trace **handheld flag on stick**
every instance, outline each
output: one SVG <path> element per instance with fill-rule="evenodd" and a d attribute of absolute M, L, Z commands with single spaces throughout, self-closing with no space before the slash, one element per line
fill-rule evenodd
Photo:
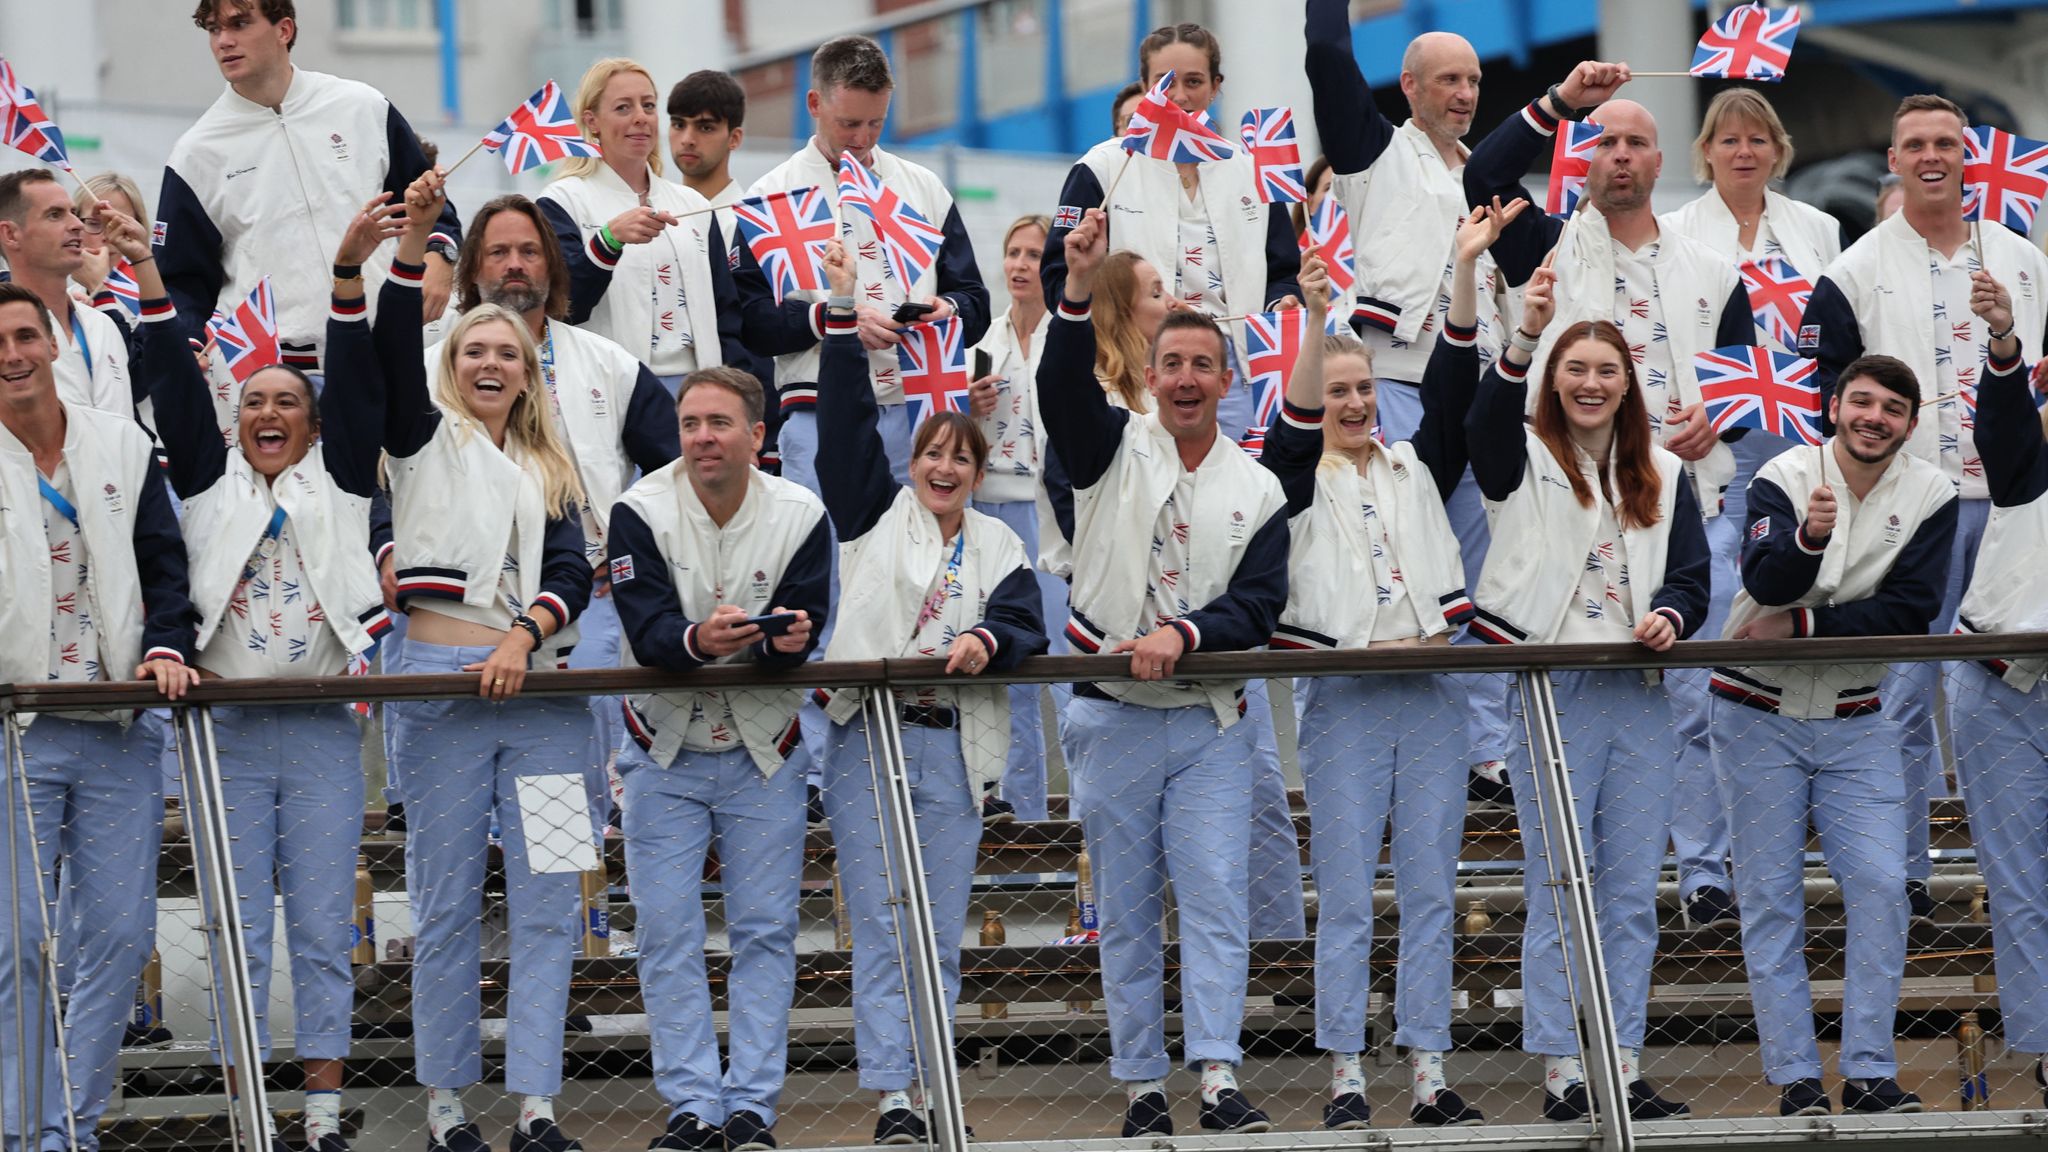
<path fill-rule="evenodd" d="M 281 362 L 276 312 L 270 279 L 266 275 L 246 299 L 231 312 L 218 315 L 208 325 L 211 341 L 237 383 L 245 383 L 258 370 Z"/>
<path fill-rule="evenodd" d="M 597 144 L 582 137 L 573 113 L 556 82 L 550 80 L 482 138 L 480 142 L 445 172 L 451 173 L 481 148 L 500 154 L 509 172 L 516 175 L 537 167 L 571 157 L 598 157 L 601 153 Z"/>
<path fill-rule="evenodd" d="M 842 152 L 838 174 L 838 192 L 843 214 L 849 207 L 869 217 L 881 246 L 885 270 L 907 290 L 933 264 L 945 241 L 942 229 L 930 222 L 881 181 L 880 176 L 860 163 L 850 152 Z"/>
<path fill-rule="evenodd" d="M 4 58 L 0 58 L 0 128 L 4 128 L 6 145 L 45 163 L 76 176 L 70 163 L 62 133 L 43 111 L 33 91 L 19 82 L 11 66 Z"/>
<path fill-rule="evenodd" d="M 1558 217 L 1571 217 L 1583 196 L 1593 154 L 1604 130 L 1599 124 L 1566 121 L 1559 124 L 1556 134 L 1545 205 L 1546 214 Z"/>
<path fill-rule="evenodd" d="M 819 187 L 812 187 L 744 199 L 734 206 L 734 221 L 771 284 L 778 305 L 792 291 L 827 291 L 823 262 L 824 250 L 836 231 L 826 196 Z"/>
<path fill-rule="evenodd" d="M 1694 77 L 1741 79 L 1776 83 L 1783 81 L 1802 18 L 1797 8 L 1771 9 L 1760 3 L 1750 3 L 1731 9 L 1705 31 L 1698 43 L 1689 72 Z"/>
<path fill-rule="evenodd" d="M 1257 189 L 1262 203 L 1300 203 L 1309 199 L 1291 109 L 1278 107 L 1254 109 L 1246 113 L 1241 124 L 1241 136 L 1246 150 L 1254 163 Z"/>
<path fill-rule="evenodd" d="M 1355 257 L 1348 215 L 1334 195 L 1325 197 L 1309 217 L 1306 244 L 1302 255 L 1319 255 L 1326 266 L 1329 279 L 1331 300 L 1330 315 L 1333 321 L 1350 316 L 1354 310 L 1353 291 L 1356 284 Z"/>
<path fill-rule="evenodd" d="M 2025 235 L 2030 231 L 2048 190 L 2048 143 L 2025 138 L 1988 126 L 1973 126 L 1966 131 L 1963 182 L 1963 216 L 1967 221 L 1994 220 Z"/>
<path fill-rule="evenodd" d="M 1230 143 L 1166 98 L 1176 73 L 1169 70 L 1135 106 L 1121 143 L 1127 151 L 1177 163 L 1197 163 L 1227 160 L 1236 153 Z"/>
<path fill-rule="evenodd" d="M 942 411 L 969 412 L 969 391 L 972 379 L 967 361 L 963 323 L 957 318 L 950 318 L 917 324 L 906 330 L 898 347 L 899 377 L 914 429 L 928 417 Z"/>
<path fill-rule="evenodd" d="M 1781 257 L 1769 257 L 1757 262 L 1744 262 L 1739 271 L 1750 301 L 1756 324 L 1783 349 L 1796 351 L 1798 330 L 1814 285 Z"/>
<path fill-rule="evenodd" d="M 1700 352 L 1693 359 L 1703 401 L 1715 432 L 1737 427 L 1756 429 L 1794 441 L 1814 445 L 1822 444 L 1820 388 L 1815 378 L 1817 361 L 1760 347 L 1731 346 Z"/>

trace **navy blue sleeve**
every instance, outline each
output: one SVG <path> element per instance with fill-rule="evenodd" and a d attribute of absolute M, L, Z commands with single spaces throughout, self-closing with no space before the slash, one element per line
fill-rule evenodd
<path fill-rule="evenodd" d="M 820 491 L 841 543 L 856 541 L 874 527 L 896 497 L 898 486 L 891 474 L 879 428 L 879 412 L 873 391 L 866 351 L 859 341 L 857 321 L 827 316 L 827 336 L 820 353 L 817 408 L 818 442 L 816 465 Z"/>
<path fill-rule="evenodd" d="M 388 494 L 380 489 L 372 496 L 369 510 L 370 532 L 369 543 L 373 559 L 380 566 L 389 549 L 394 545 L 395 537 L 392 512 Z"/>
<path fill-rule="evenodd" d="M 1470 468 L 1482 495 L 1491 500 L 1504 500 L 1520 487 L 1526 470 L 1528 449 L 1523 416 L 1527 401 L 1526 371 L 1515 371 L 1504 356 L 1483 373 L 1464 424 Z"/>
<path fill-rule="evenodd" d="M 778 303 L 766 276 L 740 231 L 728 254 L 728 263 L 741 303 L 743 342 L 762 358 L 801 353 L 817 344 L 823 324 L 824 301 L 805 301 L 794 296 Z"/>
<path fill-rule="evenodd" d="M 827 516 L 819 516 L 805 540 L 784 567 L 770 607 L 805 611 L 812 624 L 809 643 L 798 653 L 787 653 L 775 650 L 767 638 L 756 644 L 754 648 L 756 661 L 770 668 L 795 667 L 805 662 L 818 645 L 829 620 L 832 548 L 830 527 Z"/>
<path fill-rule="evenodd" d="M 707 229 L 706 255 L 711 282 L 722 363 L 746 371 L 760 379 L 762 372 L 760 360 L 743 339 L 743 308 L 724 245 L 722 229 L 718 225 L 714 214 Z"/>
<path fill-rule="evenodd" d="M 1045 244 L 1041 261 L 1041 277 L 1048 309 L 1058 309 L 1067 275 L 1064 246 L 1066 237 L 1085 214 L 1086 209 L 1100 207 L 1104 204 L 1104 191 L 1094 172 L 1087 164 L 1077 162 L 1069 171 L 1061 191 L 1053 229 Z M 1109 243 L 1113 251 L 1116 245 L 1113 230 Z"/>
<path fill-rule="evenodd" d="M 1677 489 L 1667 545 L 1664 583 L 1652 597 L 1651 611 L 1663 610 L 1676 615 L 1678 639 L 1689 639 L 1702 626 L 1710 609 L 1712 556 L 1706 537 L 1700 506 L 1691 479 L 1681 469 L 1676 478 Z"/>
<path fill-rule="evenodd" d="M 680 457 L 679 428 L 674 402 L 667 390 L 643 363 L 632 388 L 622 434 L 622 443 L 628 457 L 643 474 L 656 471 Z"/>
<path fill-rule="evenodd" d="M 392 194 L 392 203 L 402 203 L 405 191 L 429 166 L 417 135 L 397 108 L 387 103 L 387 121 L 386 126 L 388 163 L 384 190 Z M 462 241 L 460 217 L 451 198 L 444 198 L 444 204 L 429 243 L 442 240 L 459 249 Z"/>
<path fill-rule="evenodd" d="M 690 672 L 706 663 L 689 644 L 689 633 L 695 624 L 683 614 L 670 574 L 670 565 L 644 520 L 625 503 L 614 504 L 609 521 L 607 545 L 615 572 L 632 571 L 631 578 L 613 577 L 610 594 L 635 660 L 642 665 L 674 672 Z"/>
<path fill-rule="evenodd" d="M 145 319 L 132 367 L 134 379 L 154 402 L 156 434 L 169 463 L 169 479 L 178 496 L 188 500 L 216 484 L 226 472 L 229 456 L 217 423 L 212 388 L 201 372 L 171 305 L 165 300 L 143 301 Z"/>
<path fill-rule="evenodd" d="M 1792 497 L 1772 481 L 1759 477 L 1752 480 L 1747 491 L 1748 519 L 1741 544 L 1741 573 L 1744 590 L 1761 606 L 1778 607 L 1791 604 L 1810 591 L 1817 578 L 1827 542 L 1809 540 L 1803 529 L 1804 502 L 1795 507 Z"/>
<path fill-rule="evenodd" d="M 1275 512 L 1253 537 L 1243 553 L 1224 593 L 1176 622 L 1185 639 L 1193 631 L 1187 651 L 1240 651 L 1258 648 L 1268 643 L 1288 597 L 1289 528 L 1286 509 Z"/>
<path fill-rule="evenodd" d="M 543 194 L 535 202 L 553 230 L 569 272 L 570 286 L 570 323 L 579 325 L 586 322 L 611 285 L 612 277 L 622 250 L 615 250 L 606 245 L 599 233 L 593 233 L 586 242 L 579 225 L 563 205 Z"/>
<path fill-rule="evenodd" d="M 425 267 L 394 261 L 391 275 L 380 289 L 376 323 L 369 331 L 369 349 L 356 348 L 347 364 L 368 385 L 380 380 L 385 401 L 382 414 L 382 446 L 393 458 L 407 458 L 419 452 L 433 437 L 443 419 L 431 395 L 423 351 L 421 278 Z M 330 383 L 337 371 L 330 366 Z"/>
<path fill-rule="evenodd" d="M 1056 526 L 1063 540 L 1071 544 L 1074 534 L 1074 510 L 1073 489 L 1057 451 L 1048 443 L 1044 448 L 1042 459 L 1042 480 L 1048 501 L 1052 509 Z"/>
<path fill-rule="evenodd" d="M 345 381 L 342 387 L 322 387 L 320 401 L 322 454 L 328 471 L 339 488 L 355 495 L 375 498 L 380 489 L 379 467 L 390 400 L 388 392 L 394 359 L 410 344 L 413 362 L 422 363 L 418 289 L 402 286 L 394 288 L 390 279 L 380 290 L 380 309 L 374 326 L 365 321 L 360 302 L 333 301 L 326 334 L 328 379 Z M 415 303 L 410 310 L 396 301 L 396 293 L 409 293 Z M 397 331 L 410 319 L 415 321 L 408 332 Z M 347 317 L 344 307 L 355 312 Z"/>
<path fill-rule="evenodd" d="M 1048 441 L 1061 460 L 1071 489 L 1086 489 L 1100 480 L 1115 459 L 1130 412 L 1112 406 L 1094 372 L 1096 355 L 1094 331 L 1087 311 L 1073 312 L 1063 299 L 1056 305 L 1037 373 L 1041 415 Z"/>
<path fill-rule="evenodd" d="M 2026 365 L 2018 360 L 2003 364 L 1988 357 L 1977 395 L 1975 442 L 1984 467 L 1990 497 L 1995 507 L 2023 507 L 2048 493 L 2048 451 L 2044 451 L 2043 428 L 2034 404 Z"/>
<path fill-rule="evenodd" d="M 937 259 L 936 294 L 950 301 L 964 326 L 963 343 L 970 348 L 984 337 L 991 322 L 990 296 L 980 273 L 970 239 L 956 205 L 950 207 L 942 224 L 943 240 Z"/>
<path fill-rule="evenodd" d="M 1275 204 L 1268 207 L 1266 246 L 1267 281 L 1265 299 L 1268 308 L 1290 295 L 1299 298 L 1300 245 L 1293 227 L 1288 204 Z"/>
<path fill-rule="evenodd" d="M 1952 497 L 1918 526 L 1874 594 L 1862 600 L 1810 608 L 1813 635 L 1831 637 L 1854 636 L 1923 635 L 1939 615 L 1952 558 L 1953 543 L 1959 516 L 1959 499 Z"/>
<path fill-rule="evenodd" d="M 1819 388 L 1824 429 L 1832 434 L 1832 423 L 1826 417 L 1840 372 L 1865 352 L 1860 327 L 1849 300 L 1830 278 L 1823 276 L 1817 283 L 1802 317 L 1798 343 L 1799 353 L 1816 361 L 1815 382 Z"/>
<path fill-rule="evenodd" d="M 1715 347 L 1755 346 L 1756 322 L 1746 287 L 1738 278 L 1718 320 L 1715 339 Z"/>
<path fill-rule="evenodd" d="M 581 617 L 587 608 L 592 594 L 594 574 L 585 551 L 585 538 L 580 514 L 565 517 L 551 514 L 546 523 L 542 548 L 540 592 L 528 609 L 543 607 L 551 609 L 558 603 L 568 613 L 567 618 L 557 621 L 562 627 Z"/>
<path fill-rule="evenodd" d="M 222 259 L 223 237 L 194 192 L 174 168 L 165 167 L 157 210 L 153 251 L 162 281 L 188 335 L 203 339 L 205 323 L 215 310 L 227 278 Z"/>
<path fill-rule="evenodd" d="M 145 661 L 164 651 L 173 652 L 188 665 L 196 658 L 196 629 L 200 617 L 190 597 L 187 550 L 166 487 L 158 481 L 152 453 L 151 465 L 137 495 L 137 509 L 132 536 L 134 559 L 143 607 L 142 643 Z M 126 678 L 131 669 L 107 669 L 110 678 Z"/>
<path fill-rule="evenodd" d="M 1316 489 L 1316 471 L 1323 452 L 1322 423 L 1326 416 L 1324 408 L 1300 409 L 1283 400 L 1281 417 L 1268 428 L 1259 462 L 1279 479 L 1287 504 L 1288 517 L 1299 516 L 1313 506 Z"/>
<path fill-rule="evenodd" d="M 1447 324 L 1433 349 L 1420 385 L 1422 416 L 1416 432 L 1410 442 L 1420 461 L 1430 470 L 1441 500 L 1448 501 L 1464 475 L 1469 457 L 1464 423 L 1474 403 L 1480 371 L 1476 328 L 1458 328 Z"/>
<path fill-rule="evenodd" d="M 987 646 L 993 641 L 988 670 L 997 672 L 1013 669 L 1024 657 L 1044 654 L 1050 646 L 1043 622 L 1042 600 L 1035 573 L 1031 567 L 1025 565 L 1009 573 L 990 594 L 983 619 L 971 630 Z"/>
<path fill-rule="evenodd" d="M 1534 102 L 1512 113 L 1469 154 L 1464 172 L 1464 188 L 1469 204 L 1489 204 L 1496 195 L 1506 204 L 1516 198 L 1531 199 L 1521 181 L 1539 157 L 1552 147 L 1557 123 Z M 1523 285 L 1556 243 L 1564 222 L 1539 210 L 1541 206 L 1533 204 L 1505 227 L 1490 249 L 1508 286 Z M 1548 131 L 1536 128 L 1542 123 Z"/>
<path fill-rule="evenodd" d="M 1348 0 L 1307 0 L 1305 33 L 1307 48 L 1304 68 L 1312 90 L 1315 124 L 1325 156 L 1337 174 L 1359 173 L 1369 168 L 1392 141 L 1396 126 L 1377 108 L 1370 88 L 1356 61 L 1352 41 Z"/>

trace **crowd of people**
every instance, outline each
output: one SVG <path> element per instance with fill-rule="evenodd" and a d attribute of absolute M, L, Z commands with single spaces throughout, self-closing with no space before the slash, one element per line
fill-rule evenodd
<path fill-rule="evenodd" d="M 1323 148 L 1306 184 L 1349 214 L 1356 282 L 1340 292 L 1298 206 L 1262 203 L 1249 157 L 1193 164 L 1126 153 L 1116 138 L 1151 88 L 1199 118 L 1223 85 L 1222 44 L 1192 23 L 1145 36 L 1105 140 L 1074 163 L 1056 204 L 1007 228 L 993 292 L 942 180 L 878 146 L 894 87 L 886 52 L 861 36 L 817 48 L 806 98 L 816 135 L 747 190 L 730 176 L 746 100 L 732 76 L 698 71 L 669 88 L 626 58 L 593 64 L 570 104 L 596 155 L 563 162 L 544 191 L 457 211 L 410 125 L 375 89 L 294 66 L 292 0 L 201 0 L 195 10 L 227 89 L 174 147 L 153 217 L 132 179 L 107 173 L 72 190 L 42 167 L 0 176 L 0 623 L 0 683 L 151 680 L 171 704 L 202 680 L 332 676 L 363 670 L 474 675 L 476 696 L 387 707 L 388 828 L 406 830 L 415 1060 L 432 1152 L 489 1149 L 462 1096 L 484 1076 L 479 985 L 487 844 L 503 842 L 510 967 L 503 1072 L 514 1152 L 580 1149 L 556 1117 L 579 893 L 608 823 L 623 831 L 666 1150 L 777 1146 L 806 823 L 829 824 L 850 911 L 858 1083 L 875 1095 L 877 1144 L 927 1140 L 866 713 L 855 691 L 665 689 L 591 700 L 522 695 L 528 671 L 943 657 L 947 681 L 895 697 L 946 1002 L 952 1003 L 983 821 L 1046 818 L 1046 743 L 1061 741 L 1098 896 L 1102 989 L 1126 1138 L 1171 1135 L 1175 1063 L 1197 1074 L 1202 1130 L 1257 1133 L 1275 1124 L 1238 1084 L 1250 940 L 1306 937 L 1301 870 L 1265 683 L 1178 677 L 1188 653 L 1564 642 L 1622 643 L 2040 630 L 2048 596 L 2028 573 L 2048 542 L 2048 452 L 2027 370 L 2048 336 L 2048 257 L 2007 228 L 1963 222 L 1964 110 L 1938 95 L 1907 96 L 1892 117 L 1890 215 L 1845 251 L 1833 219 L 1776 191 L 1794 146 L 1766 97 L 1740 86 L 1713 99 L 1690 149 L 1699 198 L 1659 216 L 1660 132 L 1621 63 L 1583 62 L 1468 149 L 1482 71 L 1471 45 L 1447 32 L 1417 36 L 1402 59 L 1403 124 L 1382 116 L 1354 57 L 1345 0 L 1306 0 L 1306 71 Z M 2048 1051 L 2048 688 L 2036 659 L 1935 665 L 1782 665 L 1553 676 L 1633 1115 L 1688 1115 L 1642 1074 L 1662 862 L 1673 852 L 1690 921 L 1740 932 L 1765 1073 L 1788 1117 L 1829 1111 L 1805 966 L 1802 861 L 1810 819 L 1847 910 L 1840 1104 L 1848 1112 L 1918 1111 L 1898 1081 L 1893 1028 L 1910 920 L 1930 915 L 1927 795 L 1941 778 L 1935 711 L 1944 706 L 1990 902 L 2006 1042 Z M 1480 1122 L 1451 1081 L 1453 891 L 1467 803 L 1514 805 L 1526 843 L 1522 1048 L 1543 1060 L 1543 1116 L 1567 1122 L 1590 1114 L 1567 980 L 1532 766 L 1502 676 L 1304 678 L 1292 690 L 1316 888 L 1315 1041 L 1329 1056 L 1328 1129 L 1369 1126 L 1366 1015 L 1375 869 L 1389 835 L 1401 939 L 1394 1013 L 1415 1125 Z M 0 949 L 0 1104 L 7 1149 L 95 1149 L 132 995 L 153 942 L 164 732 L 145 715 L 25 715 L 9 849 L 25 881 Z M 358 723 L 339 705 L 214 710 L 258 1015 L 268 1007 L 273 908 L 282 896 L 310 1150 L 338 1152 L 351 1009 L 350 902 L 364 793 Z M 818 287 L 777 291 L 733 220 L 744 197 L 835 186 L 846 154 L 937 228 L 929 266 L 902 277 L 869 219 L 837 208 Z M 1740 344 L 1815 359 L 1831 435 L 1816 448 L 1709 420 L 1694 354 Z M 918 325 L 956 323 L 978 366 L 962 411 L 907 403 L 897 349 Z M 1310 334 L 1263 429 L 1240 363 L 1247 314 L 1301 309 Z M 1581 208 L 1563 219 L 1534 208 L 1521 182 L 1568 120 L 1600 125 Z M 239 381 L 205 323 L 269 279 L 281 355 Z M 1050 734 L 1035 689 L 974 682 L 1047 650 L 1119 655 L 1117 678 L 1060 687 Z M 732 964 L 724 1060 L 705 969 L 704 861 L 715 848 Z M 1776 259 L 1814 282 L 1803 316 L 1776 319 L 1745 288 L 1745 270 Z M 1180 1052 L 1170 1053 L 1162 956 L 1168 888 L 1178 909 Z M 42 941 L 54 933 L 75 975 L 59 1021 Z"/>

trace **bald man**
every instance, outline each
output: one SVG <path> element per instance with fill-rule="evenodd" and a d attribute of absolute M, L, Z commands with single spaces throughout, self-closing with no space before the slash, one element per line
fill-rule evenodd
<path fill-rule="evenodd" d="M 1604 130 L 1591 160 L 1581 209 L 1568 221 L 1526 210 L 1505 229 L 1491 250 L 1507 283 L 1521 286 L 1554 248 L 1556 317 L 1541 334 L 1510 330 L 1508 340 L 1531 354 L 1530 396 L 1540 394 L 1547 359 L 1557 334 L 1578 322 L 1604 319 L 1619 326 L 1629 345 L 1657 439 L 1685 461 L 1705 516 L 1718 517 L 1723 488 L 1734 473 L 1733 454 L 1715 436 L 1700 399 L 1693 354 L 1716 347 L 1754 344 L 1754 323 L 1746 292 L 1730 261 L 1695 240 L 1661 229 L 1651 203 L 1662 160 L 1654 118 L 1640 104 L 1612 98 L 1629 77 L 1627 65 L 1586 62 L 1491 133 L 1470 154 L 1464 176 L 1466 192 L 1474 204 L 1526 196 L 1520 180 L 1538 158 L 1548 155 L 1562 120 L 1591 120 Z M 1525 1029 L 1525 1047 L 1546 1057 L 1546 1115 L 1559 1120 L 1583 1115 L 1584 1094 L 1570 1027 Z M 1640 1077 L 1640 1024 L 1637 1034 L 1619 1036 L 1630 1084 L 1631 1111 L 1638 1120 L 1667 1116 L 1684 1107 L 1661 1100 Z M 1675 766 L 1659 794 L 1644 795 L 1640 819 L 1670 822 Z M 1527 781 L 1526 752 L 1517 748 L 1511 779 Z"/>

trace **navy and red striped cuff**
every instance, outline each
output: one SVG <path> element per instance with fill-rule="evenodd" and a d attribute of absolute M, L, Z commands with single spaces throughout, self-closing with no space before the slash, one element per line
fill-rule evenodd
<path fill-rule="evenodd" d="M 988 658 L 992 661 L 996 655 L 998 647 L 995 635 L 985 627 L 976 626 L 967 633 L 982 642 L 986 650 Z"/>
<path fill-rule="evenodd" d="M 1812 608 L 1801 607 L 1790 610 L 1793 624 L 1793 634 L 1795 638 L 1808 638 L 1817 634 L 1817 621 Z"/>
<path fill-rule="evenodd" d="M 1685 633 L 1685 627 L 1682 615 L 1675 609 L 1668 606 L 1662 606 L 1652 609 L 1652 614 L 1661 614 L 1667 617 L 1672 623 L 1676 635 L 1682 637 Z"/>
<path fill-rule="evenodd" d="M 423 287 L 425 268 L 424 264 L 410 264 L 394 259 L 390 269 L 389 281 L 408 288 L 419 289 Z"/>
<path fill-rule="evenodd" d="M 683 637 L 683 643 L 687 654 L 693 659 L 701 663 L 712 663 L 712 658 L 699 650 L 695 643 L 695 635 L 699 625 L 692 623 L 686 627 Z"/>
<path fill-rule="evenodd" d="M 547 608 L 556 618 L 559 628 L 566 628 L 572 621 L 572 615 L 564 601 L 554 593 L 543 590 L 532 602 L 531 606 Z"/>
<path fill-rule="evenodd" d="M 601 231 L 592 233 L 586 249 L 594 262 L 607 270 L 616 268 L 624 249 L 613 249 L 604 241 Z"/>
<path fill-rule="evenodd" d="M 824 317 L 824 334 L 827 339 L 834 336 L 845 337 L 853 337 L 858 335 L 859 329 L 858 315 L 835 315 L 828 312 Z"/>
<path fill-rule="evenodd" d="M 1306 431 L 1319 431 L 1325 416 L 1325 408 L 1301 408 L 1283 400 L 1281 415 L 1283 421 L 1292 426 Z"/>
<path fill-rule="evenodd" d="M 1198 650 L 1200 645 L 1200 631 L 1189 619 L 1181 618 L 1169 622 L 1169 626 L 1174 628 L 1181 633 L 1184 641 L 1184 652 L 1193 652 Z"/>
<path fill-rule="evenodd" d="M 1825 552 L 1827 545 L 1827 540 L 1814 541 L 1807 531 L 1806 527 L 1804 522 L 1797 527 L 1794 534 L 1795 543 L 1800 550 L 1809 555 L 1820 555 Z"/>
<path fill-rule="evenodd" d="M 1086 322 L 1090 320 L 1092 299 L 1086 302 L 1076 303 L 1069 301 L 1063 294 L 1057 301 L 1056 313 L 1059 319 L 1077 322 Z"/>
<path fill-rule="evenodd" d="M 801 411 L 811 411 L 815 409 L 817 400 L 817 390 L 815 385 L 793 385 L 780 390 L 779 407 L 784 414 Z"/>
<path fill-rule="evenodd" d="M 183 665 L 187 663 L 183 654 L 174 649 L 162 646 L 153 646 L 143 654 L 142 662 L 146 663 L 157 660 L 168 660 Z"/>
<path fill-rule="evenodd" d="M 342 322 L 357 322 L 367 319 L 368 307 L 367 298 L 359 295 L 348 299 L 336 293 L 331 297 L 330 318 Z"/>
<path fill-rule="evenodd" d="M 1446 320 L 1441 339 L 1454 347 L 1467 348 L 1475 346 L 1477 337 L 1477 325 L 1461 326 Z"/>
<path fill-rule="evenodd" d="M 1558 119 L 1550 115 L 1542 106 L 1541 98 L 1532 101 L 1524 107 L 1522 114 L 1531 127 L 1543 135 L 1554 135 L 1559 125 Z"/>
<path fill-rule="evenodd" d="M 395 543 L 385 543 L 376 549 L 375 556 L 375 562 L 380 568 L 385 561 L 391 554 L 395 547 Z"/>
<path fill-rule="evenodd" d="M 1991 374 L 2000 375 L 2009 375 L 2020 369 L 2023 365 L 2023 353 L 2008 360 L 2002 359 L 1995 354 L 1987 352 L 1987 368 Z"/>
<path fill-rule="evenodd" d="M 1513 383 L 1523 383 L 1527 380 L 1529 369 L 1529 364 L 1517 365 L 1503 355 L 1494 362 L 1495 370 L 1503 380 Z"/>
<path fill-rule="evenodd" d="M 140 302 L 140 318 L 143 323 L 159 323 L 176 318 L 176 311 L 168 297 L 145 299 Z"/>

